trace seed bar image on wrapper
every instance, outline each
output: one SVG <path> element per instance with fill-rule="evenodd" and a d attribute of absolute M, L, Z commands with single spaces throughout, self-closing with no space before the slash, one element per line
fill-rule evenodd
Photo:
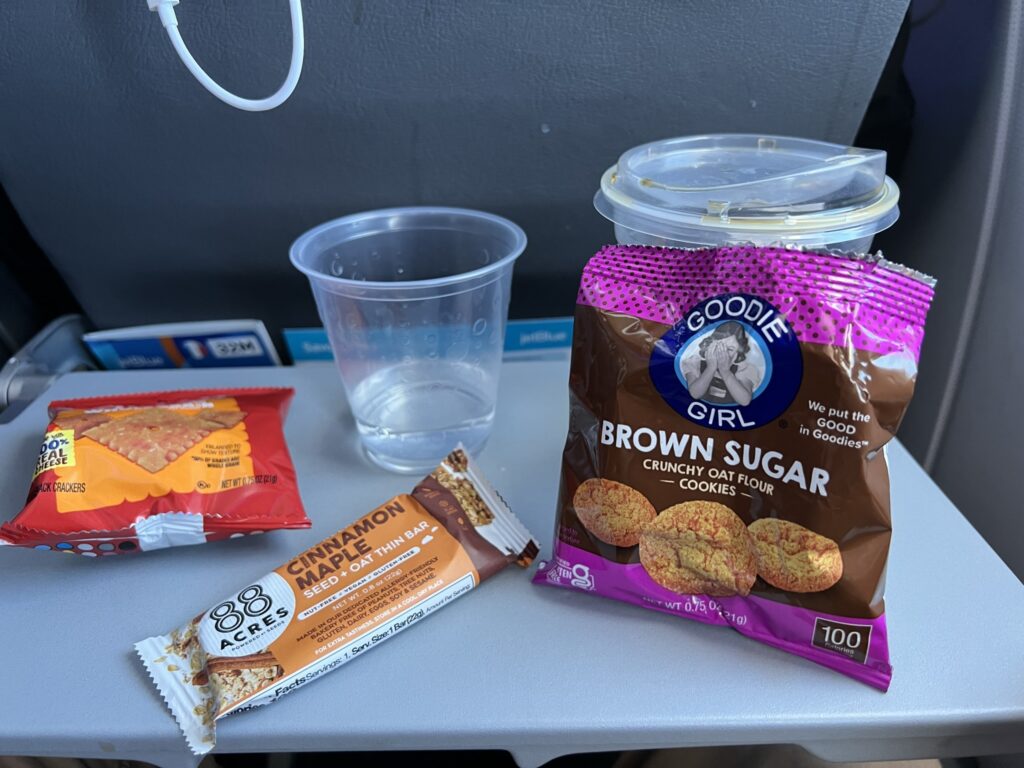
<path fill-rule="evenodd" d="M 924 326 L 934 287 L 933 279 L 875 256 L 744 246 L 689 250 L 617 245 L 604 247 L 585 265 L 577 298 L 570 379 L 570 427 L 564 451 L 553 557 L 539 566 L 533 582 L 598 594 L 706 623 L 722 625 L 885 690 L 892 677 L 882 596 L 891 530 L 888 471 L 884 448 L 895 434 L 913 392 Z"/>
<path fill-rule="evenodd" d="M 339 532 L 309 548 L 270 573 L 246 585 L 170 633 L 144 639 L 134 647 L 194 753 L 205 754 L 215 745 L 215 722 L 225 715 L 267 704 L 347 662 L 426 617 L 512 563 L 526 568 L 539 551 L 535 540 L 460 447 L 408 494 L 395 496 Z"/>

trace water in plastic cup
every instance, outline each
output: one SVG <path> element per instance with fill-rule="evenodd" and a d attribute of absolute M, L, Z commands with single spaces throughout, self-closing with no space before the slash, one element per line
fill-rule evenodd
<path fill-rule="evenodd" d="M 526 246 L 526 235 L 516 224 L 495 215 L 459 208 L 413 207 L 364 212 L 328 222 L 300 236 L 290 248 L 291 263 L 308 276 L 364 448 L 370 459 L 382 467 L 401 472 L 425 472 L 432 468 L 460 441 L 472 455 L 480 450 L 488 438 L 493 421 L 514 262 Z"/>

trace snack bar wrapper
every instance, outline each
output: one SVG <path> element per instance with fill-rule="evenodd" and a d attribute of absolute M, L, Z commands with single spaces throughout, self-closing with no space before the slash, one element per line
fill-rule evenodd
<path fill-rule="evenodd" d="M 527 567 L 538 551 L 536 542 L 460 448 L 410 492 L 390 499 L 345 528 L 308 549 L 270 573 L 244 586 L 176 630 L 136 643 L 136 650 L 195 754 L 204 754 L 215 745 L 215 721 L 228 714 L 264 705 L 338 667 L 421 620 L 512 563 Z"/>
<path fill-rule="evenodd" d="M 638 246 L 606 246 L 584 268 L 576 307 L 570 381 L 570 426 L 563 457 L 553 557 L 537 570 L 535 582 L 601 595 L 681 617 L 731 629 L 885 690 L 892 676 L 882 595 L 892 526 L 885 445 L 893 438 L 911 398 L 934 280 L 876 256 L 746 246 L 685 250 Z"/>
<path fill-rule="evenodd" d="M 298 495 L 296 476 L 281 427 L 294 390 L 287 388 L 170 391 L 54 401 L 49 407 L 50 421 L 42 441 L 26 505 L 20 514 L 0 527 L 0 543 L 94 557 L 186 545 L 285 528 L 308 528 L 310 524 Z"/>

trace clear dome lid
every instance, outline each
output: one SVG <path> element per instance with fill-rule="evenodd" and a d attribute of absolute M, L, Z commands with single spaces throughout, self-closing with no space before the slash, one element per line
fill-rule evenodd
<path fill-rule="evenodd" d="M 869 236 L 890 227 L 898 217 L 899 187 L 885 174 L 886 152 L 805 139 L 747 134 L 722 134 L 668 139 L 628 149 L 604 175 L 594 203 L 598 211 L 619 226 L 669 240 L 713 244 L 735 242 L 813 244 L 841 242 Z"/>

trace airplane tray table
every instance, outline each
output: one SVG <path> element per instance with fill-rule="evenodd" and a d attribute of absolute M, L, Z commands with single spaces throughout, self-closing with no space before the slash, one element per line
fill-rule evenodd
<path fill-rule="evenodd" d="M 530 572 L 511 567 L 421 625 L 268 707 L 227 717 L 218 724 L 217 752 L 467 749 L 508 749 L 522 766 L 535 766 L 567 753 L 661 747 L 795 743 L 830 761 L 973 755 L 1024 751 L 1024 588 L 900 445 L 890 446 L 894 527 L 886 596 L 894 679 L 887 694 L 732 632 L 604 599 L 530 584 Z M 321 364 L 294 368 L 230 370 L 85 373 L 68 374 L 0 431 L 2 515 L 12 517 L 24 501 L 51 398 L 210 386 L 289 385 L 297 391 L 285 428 L 312 528 L 128 556 L 90 559 L 9 547 L 0 549 L 0 664 L 0 754 L 140 759 L 168 768 L 198 763 L 132 650 L 133 641 L 169 630 L 397 493 L 410 490 L 416 478 L 385 473 L 362 459 L 334 367 Z M 561 452 L 567 424 L 567 363 L 563 360 L 506 362 L 495 430 L 479 461 L 485 473 L 542 544 L 542 554 L 550 552 Z"/>

